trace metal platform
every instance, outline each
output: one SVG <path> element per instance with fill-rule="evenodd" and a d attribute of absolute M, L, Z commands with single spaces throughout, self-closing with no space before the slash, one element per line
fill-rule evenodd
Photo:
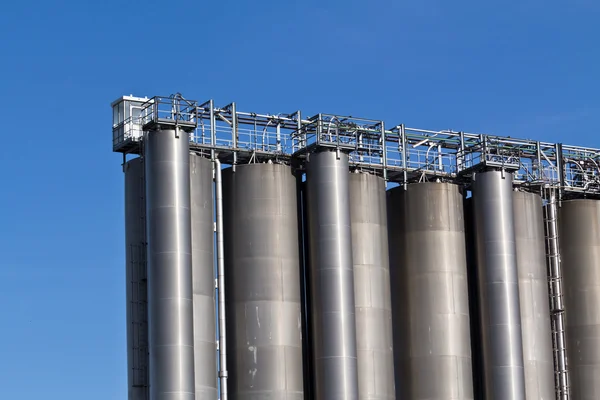
<path fill-rule="evenodd" d="M 489 169 L 502 169 L 514 172 L 516 183 L 536 190 L 555 187 L 563 197 L 600 196 L 600 149 L 596 149 L 507 137 L 451 131 L 436 131 L 406 127 L 403 123 L 386 127 L 385 121 L 328 114 L 320 114 L 303 119 L 300 111 L 284 114 L 263 114 L 238 110 L 235 103 L 216 108 L 212 99 L 201 104 L 178 94 L 166 97 L 141 98 L 126 95 L 113 102 L 113 151 L 125 154 L 139 154 L 142 150 L 143 132 L 166 126 L 173 126 L 190 132 L 190 149 L 230 164 L 261 162 L 272 160 L 292 164 L 303 169 L 303 162 L 310 153 L 328 149 L 349 154 L 351 168 L 371 171 L 391 182 L 402 184 L 418 181 L 436 180 L 470 182 L 472 174 Z"/>

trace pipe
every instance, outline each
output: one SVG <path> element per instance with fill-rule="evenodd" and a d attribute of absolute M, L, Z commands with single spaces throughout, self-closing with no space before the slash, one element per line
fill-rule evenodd
<path fill-rule="evenodd" d="M 552 189 L 547 189 L 547 194 L 548 202 L 546 206 L 546 225 L 547 255 L 549 274 L 549 289 L 550 293 L 553 343 L 555 355 L 555 373 L 557 396 L 557 400 L 567 400 L 569 397 L 569 386 L 566 353 L 565 333 L 564 320 L 565 319 L 564 310 L 562 288 L 560 256 L 558 232 L 558 220 L 557 199 L 556 192 Z"/>
<path fill-rule="evenodd" d="M 215 157 L 214 162 L 215 176 L 216 208 L 217 252 L 218 288 L 218 312 L 219 342 L 219 367 L 220 389 L 220 400 L 228 400 L 227 389 L 227 376 L 228 378 L 226 355 L 226 339 L 225 306 L 225 282 L 224 259 L 223 219 L 222 183 L 221 164 L 219 160 Z"/>

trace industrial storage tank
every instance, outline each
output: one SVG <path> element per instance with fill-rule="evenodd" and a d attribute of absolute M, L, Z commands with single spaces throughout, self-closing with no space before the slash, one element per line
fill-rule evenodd
<path fill-rule="evenodd" d="M 142 158 L 136 158 L 129 161 L 124 165 L 125 181 L 125 221 L 126 261 L 126 317 L 128 389 L 128 400 L 148 400 L 148 345 L 147 292 L 146 237 L 144 165 Z"/>
<path fill-rule="evenodd" d="M 275 164 L 246 164 L 223 170 L 223 185 L 226 282 L 228 391 L 231 400 L 269 399 L 274 400 L 303 400 L 302 335 L 300 293 L 300 269 L 296 182 L 290 166 Z"/>
<path fill-rule="evenodd" d="M 382 178 L 366 173 L 351 173 L 349 181 L 351 226 L 354 273 L 356 332 L 359 388 L 359 400 L 395 400 L 394 384 L 392 325 L 387 226 L 385 182 Z"/>
<path fill-rule="evenodd" d="M 213 194 L 213 175 L 212 162 L 208 159 L 192 153 L 190 157 L 191 234 L 192 246 L 192 264 L 194 333 L 195 400 L 213 400 L 217 398 L 217 379 L 215 323 L 215 282 L 214 259 Z"/>
<path fill-rule="evenodd" d="M 192 276 L 189 149 L 189 134 L 181 130 L 168 129 L 148 132 L 144 141 L 145 159 L 148 259 L 148 319 L 150 366 L 150 399 L 193 400 L 195 395 Z"/>
<path fill-rule="evenodd" d="M 596 200 L 563 200 L 559 213 L 559 236 L 562 265 L 564 302 L 566 317 L 566 329 L 568 365 L 572 398 L 578 400 L 596 400 L 600 398 L 600 202 Z"/>
<path fill-rule="evenodd" d="M 513 193 L 514 219 L 521 319 L 523 346 L 524 368 L 527 399 L 554 400 L 555 396 L 553 355 L 547 271 L 542 200 L 537 194 L 518 191 Z"/>
<path fill-rule="evenodd" d="M 358 400 L 358 383 L 353 263 L 352 258 L 352 239 L 350 221 L 348 155 L 340 152 L 325 151 L 310 154 L 307 164 L 307 203 L 309 247 L 310 312 L 312 332 L 311 345 L 314 381 L 314 396 L 316 400 Z"/>
<path fill-rule="evenodd" d="M 512 174 L 506 171 L 488 171 L 475 174 L 472 186 L 477 260 L 477 268 L 481 331 L 481 342 L 483 353 L 483 369 L 486 400 L 525 400 L 525 382 L 518 279 L 513 208 L 513 197 Z"/>
<path fill-rule="evenodd" d="M 392 210 L 388 224 L 390 233 L 390 266 L 392 275 L 394 342 L 396 350 L 396 387 L 397 399 L 474 399 L 473 390 L 465 236 L 462 195 L 457 185 L 433 182 L 416 184 L 390 189 L 388 197 L 388 209 Z"/>

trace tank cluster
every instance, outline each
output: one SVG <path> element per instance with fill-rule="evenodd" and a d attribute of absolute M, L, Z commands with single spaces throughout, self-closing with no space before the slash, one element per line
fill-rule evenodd
<path fill-rule="evenodd" d="M 600 201 L 588 198 L 559 199 L 554 191 L 519 185 L 508 169 L 488 167 L 473 172 L 469 180 L 421 180 L 386 189 L 385 178 L 350 163 L 347 152 L 316 148 L 297 163 L 266 157 L 232 165 L 215 153 L 194 151 L 187 130 L 163 124 L 144 133 L 139 157 L 125 161 L 127 341 L 129 400 L 384 400 L 477 399 L 500 400 L 565 399 L 586 400 L 600 397 Z"/>

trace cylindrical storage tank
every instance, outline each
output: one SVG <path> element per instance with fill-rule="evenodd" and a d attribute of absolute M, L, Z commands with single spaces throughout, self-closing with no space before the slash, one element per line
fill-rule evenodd
<path fill-rule="evenodd" d="M 564 302 L 565 307 L 568 366 L 572 398 L 578 400 L 595 400 L 600 398 L 600 200 L 571 200 L 563 202 L 559 212 L 559 236 L 562 265 Z"/>
<path fill-rule="evenodd" d="M 525 400 L 525 385 L 519 292 L 516 253 L 513 207 L 512 174 L 505 171 L 489 171 L 476 174 L 472 185 L 473 197 L 479 291 L 480 313 L 484 370 L 484 383 L 487 400 Z"/>
<path fill-rule="evenodd" d="M 355 307 L 359 394 L 359 400 L 395 400 L 394 384 L 392 326 L 387 226 L 385 180 L 373 175 L 362 173 L 351 173 L 349 181 L 351 228 L 352 233 L 354 274 Z"/>
<path fill-rule="evenodd" d="M 194 348 L 195 386 L 196 400 L 213 400 L 218 397 L 217 390 L 216 361 L 215 294 L 214 251 L 213 194 L 213 178 L 212 163 L 209 159 L 190 153 L 191 228 L 192 250 L 193 311 L 194 315 Z"/>
<path fill-rule="evenodd" d="M 128 386 L 128 400 L 148 400 L 148 328 L 147 321 L 146 240 L 145 212 L 146 208 L 145 199 L 144 166 L 143 158 L 136 158 L 127 162 L 124 167 L 125 177 L 125 230 L 126 252 L 126 318 Z"/>
<path fill-rule="evenodd" d="M 235 172 L 230 168 L 223 172 L 223 185 L 226 282 L 228 391 L 230 400 L 250 400 L 259 399 L 282 400 L 303 400 L 303 377 L 300 292 L 300 263 L 298 247 L 298 225 L 296 183 L 290 166 L 274 164 L 248 164 L 236 166 Z"/>
<path fill-rule="evenodd" d="M 521 318 L 526 395 L 526 399 L 555 400 L 554 372 L 549 300 L 542 201 L 539 195 L 519 191 L 513 193 L 514 218 Z"/>
<path fill-rule="evenodd" d="M 391 266 L 393 273 L 393 290 L 404 294 L 394 298 L 394 329 L 407 331 L 403 335 L 407 340 L 393 345 L 405 348 L 396 356 L 409 358 L 398 362 L 404 362 L 409 376 L 397 378 L 396 382 L 410 382 L 408 391 L 399 391 L 398 399 L 422 400 L 429 399 L 473 399 L 473 391 L 467 268 L 462 195 L 457 185 L 442 183 L 420 183 L 392 189 L 389 194 L 388 207 L 397 209 L 394 220 L 389 220 L 390 246 L 396 249 Z"/>
<path fill-rule="evenodd" d="M 307 163 L 308 222 L 310 260 L 309 266 L 311 318 L 312 322 L 312 356 L 314 380 L 314 399 L 319 400 L 358 400 L 358 376 L 357 367 L 353 261 L 352 256 L 352 242 L 350 222 L 348 156 L 342 153 L 325 151 L 311 154 Z"/>
<path fill-rule="evenodd" d="M 181 130 L 170 129 L 148 132 L 145 141 L 145 157 L 148 257 L 148 311 L 150 367 L 150 400 L 193 400 L 195 396 L 194 379 L 194 347 L 192 281 L 190 190 L 190 178 L 188 134 Z"/>

